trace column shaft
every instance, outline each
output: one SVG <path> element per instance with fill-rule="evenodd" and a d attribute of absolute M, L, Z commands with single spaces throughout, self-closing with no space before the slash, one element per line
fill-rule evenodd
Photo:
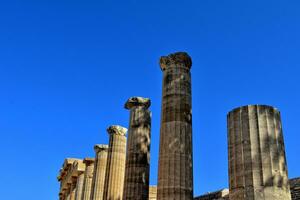
<path fill-rule="evenodd" d="M 107 162 L 108 149 L 108 145 L 95 145 L 94 149 L 95 149 L 96 156 L 95 157 L 95 166 L 93 180 L 92 185 L 91 200 L 101 200 L 103 199 L 104 189 L 105 177 Z"/>
<path fill-rule="evenodd" d="M 162 106 L 161 120 L 160 139 L 159 166 L 158 177 L 158 183 L 157 200 L 193 200 L 193 171 L 192 148 L 192 129 L 191 84 L 191 76 L 190 72 L 191 64 L 191 58 L 185 53 L 181 53 L 179 52 L 165 57 L 161 57 L 160 62 L 161 68 L 163 72 L 163 83 Z"/>
<path fill-rule="evenodd" d="M 84 162 L 86 166 L 85 174 L 84 179 L 83 191 L 82 196 L 82 200 L 90 200 L 90 198 L 92 182 L 94 167 L 94 159 L 87 158 L 89 159 L 85 159 Z"/>
<path fill-rule="evenodd" d="M 151 118 L 151 112 L 147 109 L 150 105 L 150 100 L 145 98 L 137 97 L 133 97 L 128 100 L 124 108 L 130 109 L 130 122 L 129 126 L 126 159 L 125 177 L 124 188 L 123 200 L 148 200 L 149 190 L 149 182 L 150 160 L 150 140 Z"/>
<path fill-rule="evenodd" d="M 246 106 L 235 109 L 228 114 L 228 137 L 229 171 L 230 199 L 233 200 L 291 200 L 288 180 L 285 153 L 280 115 L 279 111 L 269 106 L 253 105 L 255 106 Z"/>
<path fill-rule="evenodd" d="M 125 171 L 126 149 L 126 139 L 125 135 L 127 130 L 125 128 L 118 126 L 113 126 L 107 129 L 109 134 L 110 134 L 109 145 L 107 164 L 106 174 L 105 178 L 104 193 L 103 200 L 121 200 L 123 195 L 123 191 Z"/>
<path fill-rule="evenodd" d="M 84 175 L 86 174 L 82 173 L 78 176 L 77 184 L 76 187 L 75 200 L 80 200 L 82 199 L 82 195 L 84 182 Z"/>

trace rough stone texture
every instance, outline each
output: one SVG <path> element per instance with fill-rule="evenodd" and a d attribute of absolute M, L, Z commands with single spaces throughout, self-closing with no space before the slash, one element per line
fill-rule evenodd
<path fill-rule="evenodd" d="M 78 177 L 76 188 L 75 200 L 80 200 L 82 199 L 82 195 L 84 182 L 84 173 L 81 173 Z"/>
<path fill-rule="evenodd" d="M 222 190 L 210 193 L 205 194 L 198 197 L 195 197 L 194 200 L 229 200 L 229 190 L 227 189 L 222 189 Z"/>
<path fill-rule="evenodd" d="M 123 191 L 125 171 L 126 151 L 126 137 L 125 137 L 127 129 L 123 127 L 119 126 L 112 126 L 107 129 L 110 136 L 108 153 L 107 162 L 106 174 L 105 178 L 104 193 L 103 200 L 121 200 L 123 195 Z"/>
<path fill-rule="evenodd" d="M 64 162 L 59 174 L 58 179 L 60 183 L 60 187 L 59 198 L 61 200 L 75 200 L 77 191 L 78 179 L 80 175 L 80 174 L 84 173 L 85 169 L 85 167 L 82 160 L 78 159 L 71 158 L 67 158 Z"/>
<path fill-rule="evenodd" d="M 289 184 L 290 182 L 290 187 L 292 200 L 300 200 L 300 178 L 293 178 L 295 179 L 290 179 Z"/>
<path fill-rule="evenodd" d="M 130 121 L 129 126 L 127 148 L 126 159 L 125 176 L 124 187 L 123 200 L 147 200 L 149 192 L 149 182 L 150 160 L 150 142 L 151 120 L 151 113 L 148 109 L 151 103 L 149 99 L 140 97 L 132 97 L 126 102 L 125 107 L 130 110 Z"/>
<path fill-rule="evenodd" d="M 157 198 L 157 186 L 149 186 L 149 198 L 147 199 L 152 200 L 156 200 Z"/>
<path fill-rule="evenodd" d="M 95 163 L 93 179 L 92 183 L 91 200 L 101 200 L 103 199 L 103 195 L 105 178 L 106 169 L 107 163 L 108 145 L 96 145 L 94 146 L 95 154 Z"/>
<path fill-rule="evenodd" d="M 228 143 L 229 165 L 229 174 L 230 196 L 230 200 L 289 200 L 291 199 L 287 173 L 285 151 L 280 114 L 275 108 L 269 106 L 259 105 L 254 105 L 252 106 L 246 106 L 235 109 L 228 114 Z"/>
<path fill-rule="evenodd" d="M 158 177 L 158 183 L 157 200 L 193 200 L 193 176 L 192 143 L 192 119 L 191 96 L 191 77 L 190 70 L 192 62 L 188 54 L 180 52 L 165 57 L 161 57 L 160 61 L 160 65 L 163 72 L 163 89 L 160 138 L 159 166 Z"/>
<path fill-rule="evenodd" d="M 84 176 L 84 182 L 83 186 L 82 199 L 80 200 L 90 200 L 91 190 L 93 176 L 94 166 L 94 161 L 96 161 L 92 158 L 85 158 L 84 161 L 83 161 L 86 166 L 86 168 Z"/>

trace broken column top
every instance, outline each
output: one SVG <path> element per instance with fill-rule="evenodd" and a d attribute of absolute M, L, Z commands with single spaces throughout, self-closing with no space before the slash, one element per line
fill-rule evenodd
<path fill-rule="evenodd" d="M 160 59 L 160 66 L 162 71 L 163 71 L 167 68 L 173 65 L 177 65 L 179 64 L 184 65 L 189 69 L 191 68 L 192 64 L 192 60 L 190 56 L 185 52 L 175 52 L 177 53 L 170 54 L 167 56 L 162 56 Z"/>
<path fill-rule="evenodd" d="M 280 111 L 276 108 L 272 106 L 268 105 L 259 104 L 256 104 L 252 105 L 247 105 L 235 108 L 228 113 L 228 115 L 233 114 L 231 113 L 239 112 L 244 109 L 249 108 L 257 108 L 264 109 L 273 110 L 275 112 L 280 114 Z"/>
<path fill-rule="evenodd" d="M 96 144 L 94 147 L 95 152 L 99 152 L 105 150 L 109 149 L 108 148 L 108 145 L 100 144 Z"/>
<path fill-rule="evenodd" d="M 144 106 L 145 108 L 149 108 L 151 104 L 151 100 L 149 98 L 139 97 L 132 97 L 130 98 L 129 98 L 125 104 L 125 106 L 123 106 L 127 109 L 130 109 L 137 106 Z"/>
<path fill-rule="evenodd" d="M 125 136 L 127 131 L 127 128 L 117 125 L 114 125 L 110 126 L 107 130 L 107 132 L 110 134 L 114 134 L 118 135 Z"/>

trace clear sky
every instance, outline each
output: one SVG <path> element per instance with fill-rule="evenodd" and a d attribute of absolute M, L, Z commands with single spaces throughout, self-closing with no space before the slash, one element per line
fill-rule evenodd
<path fill-rule="evenodd" d="M 94 156 L 93 145 L 108 142 L 107 127 L 112 124 L 128 126 L 129 112 L 122 107 L 130 96 L 142 96 L 151 98 L 153 117 L 151 153 L 151 184 L 157 184 L 157 175 L 162 74 L 158 62 L 160 56 L 179 51 L 187 51 L 193 59 L 192 74 L 194 163 L 194 191 L 195 195 L 228 187 L 227 168 L 227 140 L 226 117 L 227 112 L 236 107 L 247 104 L 268 104 L 277 107 L 282 113 L 284 132 L 289 173 L 290 177 L 300 176 L 299 135 L 300 97 L 299 91 L 300 81 L 300 0 L 267 0 L 263 1 L 217 0 L 171 1 L 155 0 L 148 1 L 134 0 L 111 1 L 107 0 L 91 1 L 41 0 L 31 1 L 1 0 L 0 5 L 0 150 L 1 163 L 0 188 L 1 199 L 10 200 L 50 200 L 57 199 L 59 186 L 56 177 L 65 157 L 76 157 L 81 158 Z"/>

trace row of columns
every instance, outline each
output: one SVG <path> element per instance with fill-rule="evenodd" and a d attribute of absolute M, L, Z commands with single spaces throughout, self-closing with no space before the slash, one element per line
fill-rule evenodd
<path fill-rule="evenodd" d="M 82 170 L 75 175 L 69 175 L 71 172 L 65 166 L 58 179 L 61 183 L 60 200 L 119 200 L 123 199 L 148 200 L 149 190 L 150 149 L 151 112 L 148 109 L 151 105 L 149 98 L 135 97 L 131 97 L 126 103 L 124 107 L 130 111 L 128 142 L 126 137 L 127 129 L 121 126 L 117 125 L 110 126 L 107 130 L 109 137 L 109 145 L 94 145 L 95 154 L 95 158 L 86 158 L 70 164 L 74 169 L 80 163 L 84 166 L 84 170 Z M 72 181 L 62 188 L 62 183 L 71 176 Z"/>
<path fill-rule="evenodd" d="M 230 200 L 291 200 L 289 187 L 280 113 L 277 109 L 267 106 L 254 105 L 235 109 L 228 114 L 228 138 L 229 170 Z M 109 134 L 109 146 L 101 145 L 95 146 L 95 163 L 90 159 L 84 159 L 86 169 L 84 175 L 82 197 L 75 200 L 144 200 L 148 199 L 149 189 L 150 132 L 151 128 L 151 113 L 148 109 L 150 105 L 150 99 L 139 97 L 132 97 L 126 103 L 124 107 L 130 111 L 130 119 L 128 135 L 128 142 L 126 142 L 126 128 L 119 126 L 110 126 L 107 130 Z M 160 66 L 163 73 L 163 85 L 160 136 L 157 200 L 193 200 L 193 194 L 192 110 L 191 81 L 191 72 L 192 61 L 188 53 L 180 52 L 161 57 Z M 71 187 L 63 187 L 62 200 L 73 200 L 73 188 L 71 183 Z"/>

